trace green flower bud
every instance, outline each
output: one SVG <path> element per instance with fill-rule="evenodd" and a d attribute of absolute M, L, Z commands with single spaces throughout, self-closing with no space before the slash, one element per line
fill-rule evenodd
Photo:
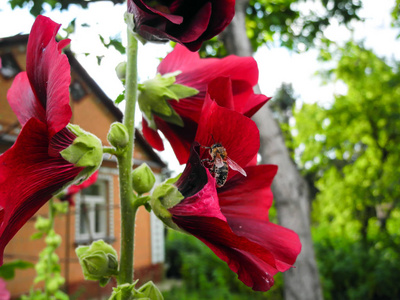
<path fill-rule="evenodd" d="M 38 217 L 35 223 L 35 229 L 42 232 L 46 232 L 50 229 L 51 225 L 51 221 L 49 219 L 38 216 Z"/>
<path fill-rule="evenodd" d="M 183 231 L 172 221 L 172 216 L 168 209 L 173 207 L 181 202 L 185 198 L 173 184 L 179 179 L 180 175 L 177 176 L 177 177 L 169 179 L 158 186 L 154 190 L 152 194 L 150 202 L 152 210 L 158 218 L 164 222 L 167 226 L 179 231 Z"/>
<path fill-rule="evenodd" d="M 110 129 L 108 133 L 107 138 L 111 145 L 118 149 L 118 148 L 122 148 L 126 146 L 128 144 L 129 140 L 128 130 L 127 130 L 126 126 L 121 123 L 117 122 L 111 124 Z"/>
<path fill-rule="evenodd" d="M 151 169 L 146 163 L 142 163 L 140 166 L 133 170 L 132 175 L 132 181 L 133 189 L 139 194 L 143 194 L 148 192 L 153 188 L 155 181 L 155 177 Z"/>
<path fill-rule="evenodd" d="M 77 137 L 69 147 L 60 152 L 61 155 L 64 159 L 78 167 L 86 167 L 78 176 L 86 179 L 99 168 L 102 162 L 103 150 L 101 141 L 94 135 L 83 130 L 77 125 L 68 124 L 67 127 L 71 132 L 77 136 Z"/>
<path fill-rule="evenodd" d="M 118 64 L 115 69 L 117 74 L 117 77 L 123 82 L 125 81 L 126 75 L 126 62 L 122 62 Z"/>
<path fill-rule="evenodd" d="M 138 289 L 138 292 L 142 293 L 144 298 L 147 298 L 153 300 L 162 300 L 164 299 L 162 294 L 155 284 L 151 281 L 148 282 Z"/>
<path fill-rule="evenodd" d="M 110 277 L 118 275 L 118 264 L 117 253 L 111 245 L 107 244 L 102 240 L 94 242 L 89 246 L 81 246 L 76 249 L 76 253 L 79 259 L 83 272 L 85 279 L 89 280 L 100 281 L 100 283 L 103 287 L 107 282 Z"/>
<path fill-rule="evenodd" d="M 193 88 L 178 84 L 175 84 L 176 76 L 182 72 L 178 71 L 177 72 L 165 74 L 163 75 L 157 74 L 155 78 L 138 85 L 138 88 L 140 92 L 138 98 L 138 103 L 140 108 L 151 128 L 156 129 L 156 125 L 154 121 L 153 114 L 168 122 L 180 126 L 184 126 L 183 121 L 181 118 L 166 100 L 174 100 L 178 101 L 181 99 L 196 95 L 199 91 Z"/>
<path fill-rule="evenodd" d="M 46 244 L 52 247 L 56 248 L 61 244 L 62 240 L 61 236 L 57 234 L 56 234 L 52 229 L 46 237 L 45 240 Z"/>

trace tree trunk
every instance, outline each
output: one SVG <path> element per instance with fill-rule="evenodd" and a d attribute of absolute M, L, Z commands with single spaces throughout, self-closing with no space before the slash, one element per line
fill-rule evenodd
<path fill-rule="evenodd" d="M 302 244 L 302 250 L 297 260 L 294 268 L 284 273 L 285 284 L 284 289 L 285 300 L 322 300 L 322 291 L 310 231 L 310 200 L 308 186 L 306 182 L 302 177 L 291 158 L 285 144 L 282 133 L 268 106 L 264 106 L 253 118 L 260 129 L 261 146 L 260 151 L 263 163 L 277 164 L 279 167 L 277 175 L 272 186 L 278 214 L 279 223 L 283 226 L 294 230 L 300 237 Z M 241 56 L 252 56 L 253 50 L 246 34 L 245 19 L 245 11 L 249 0 L 236 0 L 236 14 L 232 22 L 223 33 L 221 37 L 229 53 Z"/>

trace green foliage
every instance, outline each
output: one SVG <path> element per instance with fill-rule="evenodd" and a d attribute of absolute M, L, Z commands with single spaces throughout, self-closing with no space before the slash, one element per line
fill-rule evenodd
<path fill-rule="evenodd" d="M 251 41 L 254 51 L 261 45 L 279 39 L 280 45 L 291 49 L 298 50 L 298 45 L 303 43 L 305 50 L 314 46 L 315 40 L 322 38 L 324 29 L 335 19 L 342 24 L 347 25 L 353 20 L 359 20 L 358 12 L 362 5 L 361 0 L 323 0 L 317 1 L 295 0 L 250 0 L 250 5 L 247 9 L 247 18 L 246 22 L 247 34 Z M 307 9 L 304 3 L 307 3 Z"/>
<path fill-rule="evenodd" d="M 343 95 L 336 95 L 334 103 L 328 107 L 321 107 L 317 104 L 305 105 L 295 115 L 298 134 L 294 137 L 295 145 L 300 152 L 299 163 L 303 173 L 313 178 L 318 192 L 313 207 L 314 235 L 326 299 L 398 299 L 400 290 L 397 285 L 399 270 L 400 236 L 398 230 L 400 226 L 400 189 L 398 188 L 400 151 L 400 89 L 400 71 L 398 62 L 389 63 L 361 45 L 349 41 L 344 47 L 336 47 L 332 44 L 322 53 L 323 59 L 327 59 L 326 53 L 330 53 L 330 58 L 337 59 L 338 65 L 323 74 L 327 81 L 340 81 L 347 86 L 347 93 Z"/>
<path fill-rule="evenodd" d="M 15 270 L 18 269 L 25 269 L 32 268 L 35 266 L 31 263 L 26 261 L 20 260 L 15 260 L 13 261 L 8 263 L 4 263 L 0 268 L 0 277 L 6 280 L 10 280 L 14 278 L 15 276 Z"/>
<path fill-rule="evenodd" d="M 320 227 L 313 232 L 316 254 L 319 261 L 319 269 L 322 280 L 325 300 L 347 299 L 356 300 L 361 299 L 370 300 L 374 299 L 387 300 L 400 298 L 400 287 L 398 283 L 400 279 L 400 259 L 399 250 L 388 246 L 382 241 L 377 240 L 373 241 L 371 240 L 368 247 L 361 243 L 346 237 L 332 237 L 328 225 L 322 229 Z"/>
<path fill-rule="evenodd" d="M 192 236 L 186 235 L 170 230 L 168 233 L 166 244 L 166 262 L 168 266 L 167 272 L 167 276 L 183 279 L 183 286 L 179 288 L 175 287 L 169 292 L 164 293 L 165 299 L 185 299 L 189 300 L 202 299 L 225 299 L 229 300 L 250 299 L 269 299 L 271 300 L 283 298 L 282 291 L 282 279 L 280 275 L 275 276 L 275 284 L 271 290 L 266 293 L 258 292 L 253 291 L 237 279 L 237 275 L 229 269 L 226 263 L 221 260 L 208 248 L 201 242 Z"/>
<path fill-rule="evenodd" d="M 126 50 L 122 43 L 121 37 L 119 36 L 115 37 L 111 37 L 109 38 L 109 42 L 107 43 L 102 35 L 99 34 L 99 37 L 101 42 L 107 49 L 111 46 L 113 46 L 119 53 L 124 54 L 126 53 Z"/>

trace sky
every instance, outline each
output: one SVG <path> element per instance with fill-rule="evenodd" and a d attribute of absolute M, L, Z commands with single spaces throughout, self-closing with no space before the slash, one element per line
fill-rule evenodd
<path fill-rule="evenodd" d="M 126 45 L 126 27 L 123 17 L 125 10 L 125 5 L 114 5 L 106 1 L 89 4 L 89 9 L 85 10 L 73 5 L 68 11 L 50 11 L 50 7 L 44 14 L 60 24 L 65 28 L 73 18 L 76 18 L 76 33 L 70 36 L 71 40 L 71 48 L 76 54 L 78 60 L 111 99 L 115 99 L 123 90 L 123 86 L 117 78 L 114 69 L 118 63 L 125 60 L 113 47 L 106 49 L 100 42 L 99 33 L 107 40 L 109 36 L 120 36 Z M 259 82 L 262 93 L 272 97 L 282 83 L 292 83 L 295 93 L 299 98 L 299 103 L 318 103 L 322 105 L 331 103 L 335 94 L 345 93 L 346 87 L 340 83 L 321 86 L 321 80 L 314 74 L 323 67 L 317 59 L 318 53 L 315 49 L 300 54 L 291 52 L 284 48 L 262 46 L 254 56 L 258 63 L 260 75 Z M 374 0 L 363 0 L 363 7 L 360 15 L 366 22 L 354 22 L 352 34 L 341 24 L 331 24 L 324 32 L 327 37 L 340 43 L 344 43 L 352 37 L 358 41 L 363 40 L 366 46 L 372 49 L 380 56 L 393 57 L 400 60 L 400 43 L 396 38 L 400 31 L 390 27 L 391 20 L 390 11 L 394 6 L 395 0 L 378 1 Z M 0 37 L 12 36 L 21 33 L 28 34 L 34 21 L 27 8 L 11 10 L 6 0 L 0 0 Z M 154 77 L 159 60 L 167 54 L 172 48 L 167 44 L 156 44 L 148 43 L 139 47 L 139 75 L 140 81 Z M 168 161 L 171 168 L 181 170 L 171 157 L 171 149 L 168 149 L 167 155 L 162 154 L 163 159 Z M 315 9 L 315 1 L 311 4 L 302 4 L 302 10 Z M 104 56 L 99 67 L 96 56 Z M 90 23 L 90 27 L 82 26 Z M 87 57 L 85 53 L 92 53 Z"/>

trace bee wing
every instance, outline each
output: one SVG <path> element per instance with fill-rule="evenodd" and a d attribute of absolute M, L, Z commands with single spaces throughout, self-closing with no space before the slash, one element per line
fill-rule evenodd
<path fill-rule="evenodd" d="M 215 159 L 214 163 L 217 168 L 220 168 L 224 166 L 224 163 L 222 158 L 218 156 L 215 158 Z"/>
<path fill-rule="evenodd" d="M 241 168 L 238 164 L 228 157 L 227 160 L 228 166 L 233 170 L 240 172 L 243 176 L 247 176 L 247 175 L 243 168 Z"/>

